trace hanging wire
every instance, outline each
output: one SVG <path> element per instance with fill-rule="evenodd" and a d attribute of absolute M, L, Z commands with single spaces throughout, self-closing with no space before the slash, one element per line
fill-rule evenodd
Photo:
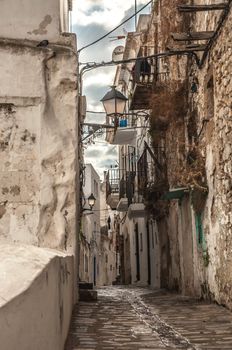
<path fill-rule="evenodd" d="M 76 52 L 80 53 L 83 50 L 97 43 L 107 37 L 116 30 L 133 18 L 139 13 L 143 10 L 149 5 L 151 4 L 153 0 L 151 0 L 146 4 L 139 10 L 137 11 L 132 15 L 128 18 L 122 22 L 117 26 L 109 32 L 104 35 L 96 40 L 85 46 L 81 48 Z"/>

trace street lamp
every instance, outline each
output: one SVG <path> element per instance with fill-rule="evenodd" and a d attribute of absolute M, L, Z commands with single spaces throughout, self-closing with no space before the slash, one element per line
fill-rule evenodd
<path fill-rule="evenodd" d="M 91 194 L 88 198 L 88 204 L 90 208 L 91 211 L 94 206 L 96 201 L 96 199 L 93 194 L 92 192 Z"/>
<path fill-rule="evenodd" d="M 93 208 L 95 204 L 96 200 L 96 199 L 93 194 L 92 192 L 91 194 L 88 198 L 88 200 L 87 198 L 88 202 L 89 208 L 82 208 L 82 212 L 87 211 L 91 211 Z"/>
<path fill-rule="evenodd" d="M 116 90 L 115 86 L 112 86 L 111 90 L 108 92 L 106 94 L 101 100 L 101 102 L 102 102 L 107 115 L 119 115 L 124 113 L 126 105 L 127 100 L 128 100 L 120 91 Z"/>

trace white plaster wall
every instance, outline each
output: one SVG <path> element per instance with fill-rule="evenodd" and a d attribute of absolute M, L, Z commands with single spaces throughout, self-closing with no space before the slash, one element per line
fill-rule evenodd
<path fill-rule="evenodd" d="M 0 3 L 1 7 L 0 18 L 0 32 L 2 38 L 21 39 L 36 40 L 40 41 L 46 39 L 53 42 L 58 41 L 62 29 L 67 31 L 68 27 L 68 20 L 67 1 L 53 0 L 45 1 L 41 2 L 36 0 L 1 0 Z"/>
<path fill-rule="evenodd" d="M 75 251 L 76 223 L 78 216 L 76 198 L 76 174 L 79 168 L 76 161 L 77 153 L 77 81 L 76 70 L 77 64 L 76 57 L 68 50 L 59 50 L 54 57 L 52 51 L 20 46 L 16 47 L 3 44 L 0 51 L 0 70 L 1 74 L 0 97 L 0 155 L 1 159 L 0 166 L 0 239 L 42 245 L 48 247 Z"/>
<path fill-rule="evenodd" d="M 29 246 L 1 244 L 0 249 L 0 329 L 1 349 L 8 350 L 12 350 L 16 349 L 21 350 L 63 350 L 69 327 L 74 299 L 73 288 L 74 279 L 73 256 L 68 256 L 59 252 L 46 249 Z"/>
<path fill-rule="evenodd" d="M 96 257 L 96 284 L 100 286 L 100 274 L 99 276 L 100 268 L 100 178 L 93 166 L 90 164 L 85 164 L 85 184 L 83 188 L 84 196 L 86 202 L 83 208 L 89 208 L 88 203 L 88 198 L 92 192 L 96 199 L 96 201 L 91 214 L 90 215 L 90 211 L 84 211 L 83 219 L 83 223 L 84 233 L 87 238 L 88 242 L 92 244 L 90 245 L 89 262 L 89 281 L 93 283 L 94 277 L 94 257 Z M 98 191 L 94 186 L 94 180 L 98 187 Z M 79 253 L 82 254 L 82 252 Z"/>
<path fill-rule="evenodd" d="M 101 239 L 101 252 L 99 262 L 99 275 L 100 273 L 99 280 L 99 284 L 100 286 L 107 285 L 112 285 L 113 281 L 117 280 L 116 279 L 116 272 L 117 274 L 116 267 L 116 253 L 113 246 L 112 246 L 108 237 L 105 237 Z M 111 249 L 110 250 L 110 245 L 111 245 Z"/>
<path fill-rule="evenodd" d="M 122 228 L 122 232 L 124 235 L 125 230 L 128 232 L 130 241 L 130 252 L 131 274 L 131 280 L 132 284 L 147 285 L 148 283 L 148 269 L 147 246 L 147 236 L 146 223 L 144 218 L 134 219 L 136 220 L 131 220 L 127 217 L 126 221 Z M 140 270 L 140 280 L 137 282 L 136 255 L 135 230 L 135 223 L 138 222 L 139 242 L 139 248 Z M 141 235 L 142 233 L 142 247 L 141 244 Z"/>

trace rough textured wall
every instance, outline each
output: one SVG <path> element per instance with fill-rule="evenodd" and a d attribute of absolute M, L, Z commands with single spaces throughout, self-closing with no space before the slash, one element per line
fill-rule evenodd
<path fill-rule="evenodd" d="M 0 153 L 1 157 L 0 170 L 0 239 L 21 242 L 62 249 L 74 249 L 76 229 L 76 179 L 77 167 L 76 163 L 77 141 L 77 77 L 76 70 L 77 64 L 75 55 L 67 49 L 56 48 L 42 49 L 22 45 L 18 42 L 11 45 L 1 42 L 0 53 L 1 66 L 0 111 Z"/>
<path fill-rule="evenodd" d="M 158 189 L 157 198 L 161 196 L 163 192 L 169 188 L 173 188 L 184 187 L 179 178 L 185 155 L 185 120 L 187 112 L 187 86 L 186 82 L 188 74 L 187 60 L 186 56 L 177 55 L 177 56 L 161 58 L 158 63 L 160 75 L 158 81 L 154 87 L 154 92 L 152 100 L 151 127 L 151 132 L 153 143 L 154 152 L 160 164 L 163 180 L 159 184 L 160 176 L 157 178 L 155 186 Z M 155 211 L 154 216 L 157 220 L 159 234 L 160 254 L 161 259 L 160 264 L 160 272 L 161 286 L 184 292 L 190 291 L 188 276 L 184 267 L 187 258 L 182 255 L 187 250 L 192 251 L 191 242 L 191 225 L 189 226 L 185 223 L 182 217 L 178 202 L 176 200 L 169 203 L 162 201 L 156 203 L 157 214 Z M 178 12 L 177 5 L 185 2 L 176 0 L 168 1 L 158 1 L 155 9 L 158 15 L 157 20 L 155 42 L 158 52 L 164 52 L 172 48 L 179 47 L 171 38 L 171 33 L 177 33 L 187 31 L 190 26 L 190 22 L 189 18 L 185 18 Z M 186 241 L 190 235 L 190 243 Z M 160 218 L 158 219 L 157 213 L 160 214 Z M 155 200 L 153 197 L 153 207 Z M 185 232 L 186 227 L 189 231 Z"/>
<path fill-rule="evenodd" d="M 42 349 L 51 350 L 63 350 L 65 341 L 68 333 L 74 298 L 73 292 L 74 274 L 74 262 L 73 256 L 69 256 L 65 254 L 52 250 L 24 245 L 0 244 L 0 268 L 2 273 L 0 275 L 0 328 L 1 348 L 5 350 L 11 350 L 16 348 L 19 350 L 38 350 Z"/>
<path fill-rule="evenodd" d="M 21 0 L 17 1 L 11 0 L 1 0 L 0 28 L 1 37 L 16 39 L 40 40 L 47 39 L 54 42 L 58 40 L 61 27 L 61 19 L 62 9 L 60 9 L 60 0 L 51 0 L 43 3 L 41 7 L 41 2 L 34 0 Z"/>
<path fill-rule="evenodd" d="M 231 234 L 231 228 L 232 218 L 231 214 L 232 198 L 232 166 L 231 162 L 232 156 L 232 80 L 231 72 L 232 60 L 231 40 L 232 14 L 230 10 L 230 14 L 226 22 L 212 48 L 203 68 L 194 72 L 198 80 L 198 93 L 194 94 L 193 101 L 193 105 L 197 112 L 197 125 L 198 133 L 202 132 L 199 140 L 202 151 L 206 158 L 206 165 L 207 179 L 209 190 L 206 206 L 204 211 L 203 228 L 208 250 L 208 265 L 203 268 L 204 272 L 202 274 L 202 265 L 200 260 L 198 261 L 199 271 L 202 281 L 203 292 L 214 298 L 219 302 L 225 304 L 231 308 L 232 306 L 231 302 L 232 298 L 231 287 L 232 282 L 231 275 L 231 251 L 232 247 Z M 202 30 L 208 28 L 214 24 L 216 15 L 212 15 L 201 16 L 196 22 L 196 30 Z"/>

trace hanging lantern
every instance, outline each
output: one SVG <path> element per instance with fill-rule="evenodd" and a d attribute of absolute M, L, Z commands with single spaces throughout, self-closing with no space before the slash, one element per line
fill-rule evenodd
<path fill-rule="evenodd" d="M 101 102 L 102 102 L 107 115 L 114 115 L 123 114 L 125 110 L 127 100 L 128 100 L 120 91 L 116 90 L 115 86 L 113 86 L 111 90 L 108 92 L 106 94 L 101 100 Z"/>

